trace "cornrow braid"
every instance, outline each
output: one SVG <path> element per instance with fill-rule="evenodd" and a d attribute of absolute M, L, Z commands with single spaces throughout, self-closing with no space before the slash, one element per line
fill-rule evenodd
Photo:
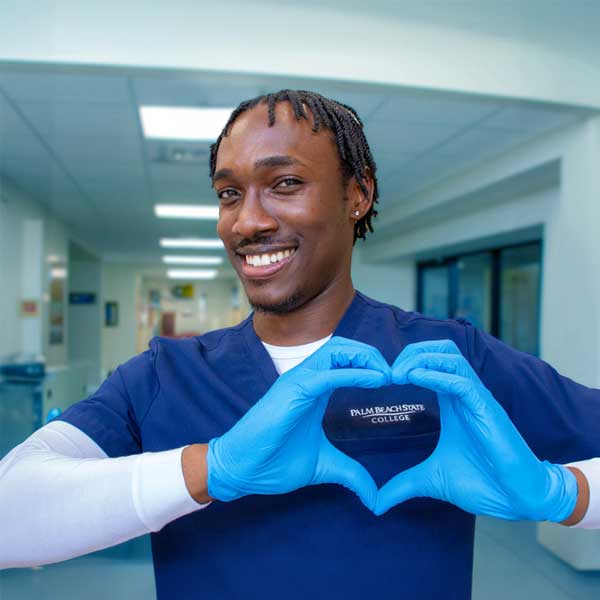
<path fill-rule="evenodd" d="M 355 224 L 354 241 L 359 238 L 365 240 L 368 232 L 373 232 L 373 220 L 379 212 L 374 208 L 379 196 L 375 162 L 364 133 L 362 121 L 354 109 L 342 103 L 326 98 L 315 92 L 287 89 L 264 95 L 242 102 L 231 114 L 216 142 L 211 146 L 210 159 L 210 178 L 214 176 L 218 151 L 223 138 L 227 136 L 232 125 L 240 115 L 262 103 L 268 105 L 268 126 L 274 126 L 276 115 L 275 105 L 282 102 L 289 102 L 293 110 L 296 120 L 304 119 L 308 120 L 307 107 L 313 115 L 313 133 L 326 128 L 333 133 L 341 162 L 344 186 L 353 175 L 367 198 L 369 193 L 364 182 L 367 169 L 373 181 L 374 186 L 373 201 L 367 213 Z"/>

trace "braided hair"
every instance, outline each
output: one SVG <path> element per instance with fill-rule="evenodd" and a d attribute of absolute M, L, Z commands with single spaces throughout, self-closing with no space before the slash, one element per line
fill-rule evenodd
<path fill-rule="evenodd" d="M 376 165 L 363 130 L 363 123 L 354 109 L 342 103 L 326 98 L 315 92 L 285 89 L 277 92 L 259 96 L 241 103 L 232 113 L 217 140 L 211 147 L 210 158 L 210 178 L 214 176 L 218 151 L 223 138 L 227 136 L 232 125 L 241 114 L 255 107 L 260 103 L 267 104 L 268 112 L 269 126 L 274 126 L 276 113 L 275 108 L 277 103 L 288 101 L 292 105 L 296 120 L 308 119 L 306 108 L 310 110 L 313 116 L 313 132 L 317 132 L 324 127 L 333 133 L 340 158 L 344 186 L 353 175 L 365 196 L 369 195 L 364 180 L 367 169 L 374 183 L 373 201 L 366 214 L 355 223 L 354 242 L 359 238 L 366 239 L 367 232 L 373 232 L 372 220 L 379 212 L 373 207 L 378 200 L 378 187 L 376 175 Z"/>

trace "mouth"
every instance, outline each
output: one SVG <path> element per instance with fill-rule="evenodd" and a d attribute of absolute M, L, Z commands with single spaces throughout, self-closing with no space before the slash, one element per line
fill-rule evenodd
<path fill-rule="evenodd" d="M 265 249 L 260 251 L 237 253 L 241 266 L 241 270 L 244 276 L 249 279 L 260 279 L 269 278 L 281 270 L 292 261 L 296 252 L 296 248 L 281 248 L 277 249 Z"/>

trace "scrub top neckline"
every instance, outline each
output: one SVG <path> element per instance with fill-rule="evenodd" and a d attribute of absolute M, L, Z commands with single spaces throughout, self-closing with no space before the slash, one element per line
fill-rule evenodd
<path fill-rule="evenodd" d="M 254 311 L 248 317 L 242 329 L 244 339 L 246 343 L 248 354 L 252 363 L 257 365 L 258 369 L 267 385 L 270 388 L 279 376 L 273 361 L 262 342 L 255 331 L 253 321 Z M 352 301 L 341 318 L 332 335 L 351 338 L 355 331 L 359 321 L 359 316 L 364 304 L 361 292 L 355 291 Z"/>

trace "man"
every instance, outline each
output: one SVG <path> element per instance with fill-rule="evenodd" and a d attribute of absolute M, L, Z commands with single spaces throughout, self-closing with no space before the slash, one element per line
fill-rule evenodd
<path fill-rule="evenodd" d="M 57 560 L 151 531 L 158 596 L 162 598 L 366 598 L 465 598 L 470 596 L 474 515 L 434 498 L 415 498 L 394 507 L 396 502 L 421 494 L 397 487 L 397 475 L 433 456 L 437 444 L 447 439 L 444 393 L 418 374 L 423 367 L 434 372 L 440 365 L 414 363 L 405 373 L 400 351 L 430 339 L 426 354 L 463 353 L 473 372 L 502 404 L 536 456 L 558 463 L 600 455 L 599 394 L 560 376 L 544 362 L 518 352 L 461 321 L 437 321 L 372 300 L 355 291 L 349 274 L 353 243 L 370 232 L 377 194 L 376 168 L 357 114 L 350 108 L 308 92 L 284 91 L 240 104 L 211 151 L 211 177 L 221 205 L 218 231 L 255 311 L 241 325 L 189 340 L 153 340 L 150 350 L 121 366 L 91 398 L 72 407 L 45 437 L 5 458 L 6 498 L 15 498 L 27 472 L 37 493 L 42 478 L 45 498 L 58 497 L 68 505 L 59 529 L 73 544 L 68 550 L 54 549 Z M 553 464 L 556 500 L 542 518 L 567 519 L 574 510 L 577 488 L 573 474 Z M 3 499 L 6 525 L 21 518 L 24 509 Z M 44 462 L 51 475 L 41 473 L 39 457 L 60 446 L 60 457 Z M 53 520 L 44 529 L 44 544 L 52 545 Z M 31 510 L 31 534 L 39 536 L 39 524 Z M 22 534 L 6 557 L 16 555 Z"/>

